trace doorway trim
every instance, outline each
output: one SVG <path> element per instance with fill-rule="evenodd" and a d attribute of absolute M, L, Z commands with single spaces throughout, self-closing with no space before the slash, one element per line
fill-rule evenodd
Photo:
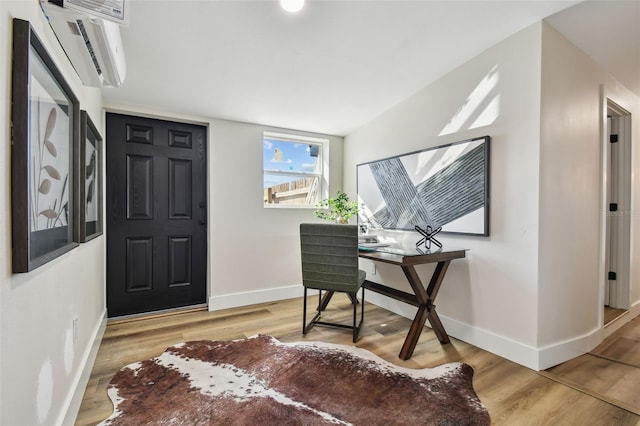
<path fill-rule="evenodd" d="M 212 224 L 211 193 L 210 177 L 212 173 L 211 169 L 213 165 L 212 159 L 213 151 L 212 146 L 214 126 L 214 120 L 203 116 L 185 114 L 181 114 L 165 110 L 158 110 L 148 107 L 126 104 L 107 102 L 103 104 L 102 121 L 106 127 L 106 117 L 108 113 L 132 115 L 144 118 L 173 121 L 175 122 L 202 126 L 206 128 L 206 134 L 205 143 L 207 147 L 206 154 L 206 182 L 205 186 L 207 218 L 205 223 Z M 212 230 L 211 226 L 207 225 L 206 230 L 206 246 L 207 250 L 205 279 L 206 285 L 206 301 L 204 304 L 194 305 L 186 308 L 197 308 L 206 306 L 207 310 L 211 311 L 212 278 L 212 264 L 211 260 L 212 252 L 211 236 Z M 106 267 L 104 272 L 105 298 L 106 304 Z"/>
<path fill-rule="evenodd" d="M 602 110 L 601 135 L 601 225 L 600 263 L 598 282 L 600 293 L 598 311 L 600 325 L 603 329 L 609 324 L 604 324 L 604 305 L 629 311 L 630 307 L 630 264 L 631 194 L 632 167 L 631 156 L 631 113 L 622 107 L 605 94 L 604 88 L 601 87 Z M 609 121 L 611 116 L 614 131 L 618 136 L 618 140 L 615 144 L 615 159 L 611 149 Z M 606 291 L 609 284 L 609 271 L 615 272 L 616 285 L 611 289 L 610 294 Z M 610 180 L 615 172 L 616 188 L 611 189 Z M 613 250 L 615 255 L 614 264 L 610 265 L 610 255 Z M 614 201 L 617 205 L 617 209 L 612 210 L 609 205 Z M 616 330 L 607 330 L 606 335 Z M 617 193 L 612 199 L 613 190 Z"/>

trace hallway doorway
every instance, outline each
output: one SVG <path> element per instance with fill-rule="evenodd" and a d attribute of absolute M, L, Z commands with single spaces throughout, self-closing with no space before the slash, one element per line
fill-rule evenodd
<path fill-rule="evenodd" d="M 607 99 L 607 131 L 603 150 L 604 158 L 603 171 L 604 175 L 606 208 L 605 235 L 605 268 L 603 305 L 604 310 L 604 326 L 629 310 L 630 296 L 629 272 L 630 268 L 630 230 L 631 202 L 631 117 L 630 113 L 612 101 Z"/>

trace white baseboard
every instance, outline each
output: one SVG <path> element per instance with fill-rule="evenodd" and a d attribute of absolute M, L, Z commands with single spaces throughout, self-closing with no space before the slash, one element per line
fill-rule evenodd
<path fill-rule="evenodd" d="M 589 352 L 603 341 L 607 337 L 640 314 L 640 302 L 632 306 L 627 312 L 605 327 L 597 328 L 584 335 L 539 349 L 539 366 L 538 370 L 546 369 Z"/>
<path fill-rule="evenodd" d="M 448 334 L 453 337 L 537 371 L 543 370 L 559 364 L 588 352 L 598 345 L 607 336 L 613 332 L 604 328 L 595 329 L 581 336 L 540 348 L 536 348 L 473 326 L 442 315 L 439 316 Z M 414 318 L 417 308 L 372 292 L 367 292 L 367 301 L 402 316 L 410 319 Z M 640 302 L 631 308 L 628 313 L 616 321 L 616 330 L 626 323 L 640 314 Z"/>
<path fill-rule="evenodd" d="M 296 285 L 260 290 L 222 295 L 213 296 L 209 298 L 209 311 L 214 311 L 231 308 L 275 301 L 301 297 L 303 296 L 303 285 Z"/>
<path fill-rule="evenodd" d="M 448 334 L 455 338 L 508 359 L 529 368 L 536 369 L 537 352 L 535 348 L 523 344 L 503 337 L 485 330 L 461 322 L 439 314 L 440 319 Z M 414 318 L 417 311 L 416 307 L 407 304 L 370 291 L 366 293 L 366 301 L 374 304 L 397 314 L 410 319 Z"/>
<path fill-rule="evenodd" d="M 100 345 L 106 329 L 107 321 L 107 313 L 105 309 L 101 318 L 95 325 L 92 335 L 92 344 L 86 347 L 74 380 L 73 390 L 68 397 L 65 405 L 67 409 L 62 411 L 64 418 L 55 424 L 74 426 L 82 401 L 95 361 Z"/>
<path fill-rule="evenodd" d="M 600 328 L 596 328 L 583 335 L 552 344 L 542 348 L 538 349 L 539 354 L 538 359 L 538 371 L 546 369 L 562 363 L 571 359 L 575 358 L 588 352 L 600 343 L 603 339 L 603 330 Z"/>

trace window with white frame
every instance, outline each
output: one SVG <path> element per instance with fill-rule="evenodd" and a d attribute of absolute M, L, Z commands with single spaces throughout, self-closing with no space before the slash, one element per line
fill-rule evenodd
<path fill-rule="evenodd" d="M 315 207 L 316 203 L 328 196 L 328 164 L 329 140 L 296 135 L 265 132 L 263 136 L 263 197 L 265 207 Z"/>

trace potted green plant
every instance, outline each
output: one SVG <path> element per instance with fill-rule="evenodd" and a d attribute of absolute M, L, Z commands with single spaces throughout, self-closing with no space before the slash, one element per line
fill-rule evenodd
<path fill-rule="evenodd" d="M 358 205 L 356 201 L 350 201 L 349 196 L 345 193 L 339 190 L 336 197 L 331 197 L 328 199 L 323 200 L 317 204 L 318 210 L 315 211 L 315 216 L 321 219 L 333 221 L 344 224 L 348 223 L 350 218 L 358 214 Z"/>

